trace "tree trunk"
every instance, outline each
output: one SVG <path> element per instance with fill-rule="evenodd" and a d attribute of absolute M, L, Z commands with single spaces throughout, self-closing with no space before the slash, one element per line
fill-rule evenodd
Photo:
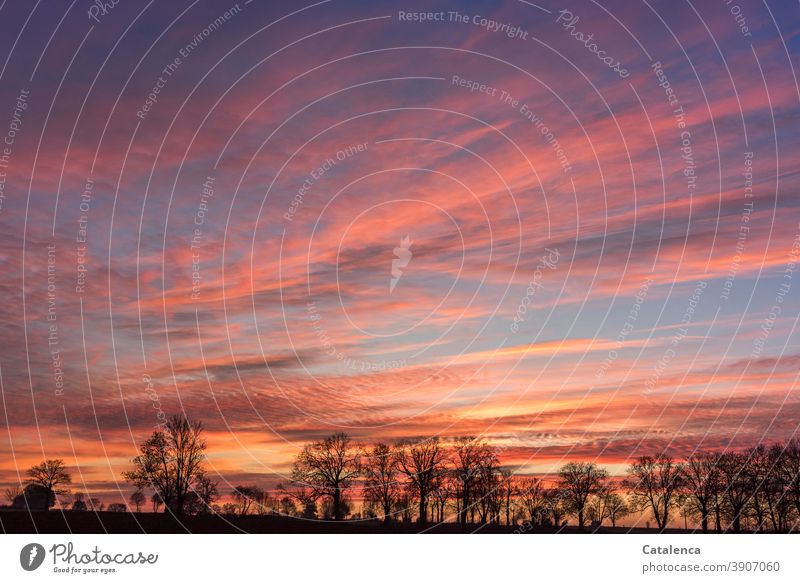
<path fill-rule="evenodd" d="M 334 492 L 332 496 L 333 502 L 333 508 L 334 520 L 338 521 L 341 520 L 341 507 L 340 492 L 338 489 L 334 489 Z"/>

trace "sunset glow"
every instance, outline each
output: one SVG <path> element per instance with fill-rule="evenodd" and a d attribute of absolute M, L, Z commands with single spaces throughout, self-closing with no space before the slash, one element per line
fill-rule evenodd
<path fill-rule="evenodd" d="M 483 436 L 500 450 L 501 462 L 521 474 L 551 474 L 569 460 L 595 461 L 617 476 L 638 456 L 668 451 L 676 457 L 790 439 L 798 429 L 800 201 L 796 5 L 742 3 L 739 19 L 728 2 L 476 3 L 313 2 L 122 3 L 92 18 L 80 4 L 0 2 L 0 44 L 8 57 L 0 72 L 0 261 L 2 265 L 0 486 L 24 481 L 24 470 L 45 458 L 62 458 L 72 471 L 74 488 L 125 503 L 132 489 L 122 478 L 142 441 L 171 414 L 182 413 L 207 427 L 208 467 L 223 493 L 244 482 L 271 488 L 288 477 L 294 457 L 305 443 L 342 430 L 364 445 L 427 436 Z"/>

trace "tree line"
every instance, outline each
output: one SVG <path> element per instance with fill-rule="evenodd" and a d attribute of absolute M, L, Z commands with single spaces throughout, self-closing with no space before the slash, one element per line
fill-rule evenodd
<path fill-rule="evenodd" d="M 331 499 L 334 519 L 342 519 L 347 492 L 360 483 L 365 513 L 389 521 L 399 516 L 408 516 L 410 502 L 420 524 L 452 518 L 462 524 L 495 524 L 539 526 L 562 526 L 572 517 L 582 531 L 588 523 L 597 528 L 607 522 L 616 527 L 617 521 L 633 513 L 647 513 L 660 531 L 668 527 L 670 520 L 682 516 L 687 527 L 689 518 L 704 532 L 711 530 L 787 532 L 794 529 L 800 519 L 800 441 L 762 445 L 740 451 L 698 452 L 681 461 L 665 453 L 641 456 L 631 462 L 624 478 L 610 476 L 607 470 L 592 462 L 568 462 L 552 477 L 521 476 L 500 463 L 500 450 L 479 437 L 459 437 L 445 444 L 437 437 L 391 444 L 379 443 L 367 449 L 354 444 L 346 434 L 340 433 L 305 446 L 297 456 L 292 471 L 293 496 L 299 500 Z"/>
<path fill-rule="evenodd" d="M 686 527 L 689 519 L 703 531 L 793 531 L 800 520 L 800 440 L 759 446 L 737 451 L 697 452 L 682 461 L 664 453 L 641 456 L 631 463 L 624 477 L 610 476 L 607 470 L 592 462 L 568 462 L 551 476 L 522 475 L 500 462 L 501 450 L 478 436 L 459 437 L 445 441 L 436 437 L 363 446 L 342 432 L 305 444 L 295 457 L 289 479 L 269 490 L 254 484 L 235 486 L 229 501 L 221 504 L 219 484 L 208 477 L 205 464 L 207 446 L 201 424 L 176 415 L 141 444 L 132 469 L 122 475 L 136 488 L 128 503 L 139 512 L 147 503 L 146 489 L 154 493 L 148 498 L 153 510 L 184 514 L 214 513 L 231 515 L 274 514 L 339 521 L 351 517 L 420 523 L 455 521 L 465 526 L 477 524 L 516 525 L 522 530 L 537 527 L 562 527 L 572 518 L 580 529 L 612 525 L 633 513 L 646 513 L 661 531 L 681 516 Z M 44 495 L 47 507 L 53 506 L 56 495 L 66 496 L 71 479 L 62 460 L 47 460 L 28 470 L 28 486 L 8 489 L 5 494 L 11 501 Z M 100 502 L 81 493 L 74 494 L 72 510 L 101 510 Z M 126 510 L 125 505 L 113 504 L 107 510 Z"/>

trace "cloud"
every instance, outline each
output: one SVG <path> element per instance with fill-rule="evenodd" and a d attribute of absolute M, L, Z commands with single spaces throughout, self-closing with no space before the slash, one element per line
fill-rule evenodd
<path fill-rule="evenodd" d="M 696 444 L 723 447 L 792 435 L 795 354 L 791 348 L 796 300 L 788 293 L 761 355 L 749 357 L 783 280 L 797 234 L 797 133 L 792 131 L 800 95 L 788 76 L 785 44 L 797 36 L 789 16 L 781 39 L 764 9 L 752 8 L 753 50 L 722 6 L 695 6 L 708 30 L 691 7 L 630 6 L 622 2 L 582 7 L 581 23 L 632 72 L 624 83 L 542 12 L 523 4 L 480 10 L 526 29 L 534 40 L 511 39 L 470 24 L 417 25 L 398 21 L 394 4 L 321 5 L 259 29 L 299 8 L 290 2 L 249 5 L 181 62 L 144 120 L 135 114 L 167 65 L 218 13 L 200 4 L 165 29 L 182 10 L 176 5 L 147 9 L 126 33 L 140 9 L 121 6 L 79 46 L 87 28 L 82 14 L 70 14 L 42 53 L 63 12 L 36 12 L 9 61 L 0 96 L 8 114 L 20 87 L 31 87 L 31 101 L 10 157 L 0 210 L 0 330 L 3 406 L 0 483 L 44 456 L 63 457 L 82 474 L 86 487 L 109 493 L 161 413 L 186 413 L 207 423 L 214 467 L 229 480 L 270 481 L 287 470 L 299 444 L 342 428 L 364 442 L 430 435 L 484 434 L 502 447 L 504 463 L 544 471 L 563 459 L 594 458 L 617 467 L 637 453 L 667 447 L 684 454 Z M 412 240 L 412 257 L 390 295 L 393 250 L 405 235 Z M 659 60 L 685 113 L 684 128 L 650 65 Z M 558 249 L 559 265 L 546 271 L 534 296 L 525 295 L 546 249 Z M 681 322 L 698 280 L 708 283 L 690 322 Z M 0 30 L 22 26 L 28 14 L 8 6 Z M 648 381 L 670 346 L 676 355 L 650 392 Z M 475 93 L 452 81 L 455 75 L 498 90 Z M 753 152 L 752 193 L 746 191 L 745 153 Z M 683 129 L 691 136 L 691 166 L 682 147 Z M 522 305 L 525 314 L 515 335 L 509 328 Z M 48 245 L 55 245 L 55 263 L 48 268 Z M 720 299 L 726 281 L 732 282 L 730 299 Z M 675 332 L 688 329 L 674 347 Z"/>

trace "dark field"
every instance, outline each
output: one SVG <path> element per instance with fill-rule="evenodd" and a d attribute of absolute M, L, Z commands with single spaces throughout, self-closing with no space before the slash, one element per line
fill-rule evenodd
<path fill-rule="evenodd" d="M 261 533 L 374 534 L 383 533 L 406 534 L 422 532 L 448 534 L 475 532 L 489 534 L 511 534 L 520 529 L 527 533 L 578 533 L 577 527 L 555 528 L 535 528 L 526 530 L 521 526 L 470 525 L 465 529 L 454 523 L 431 525 L 424 528 L 412 523 L 395 523 L 387 525 L 374 521 L 344 521 L 340 523 L 321 521 L 311 521 L 275 516 L 249 516 L 241 517 L 210 515 L 177 517 L 161 513 L 77 512 L 63 512 L 55 510 L 47 512 L 0 512 L 0 531 L 6 534 L 23 533 L 56 534 L 69 534 L 106 533 L 111 534 L 134 533 L 164 534 L 171 533 Z M 654 533 L 654 529 L 618 527 L 604 527 L 593 532 L 604 533 Z M 667 530 L 672 533 L 689 532 L 681 530 Z"/>

